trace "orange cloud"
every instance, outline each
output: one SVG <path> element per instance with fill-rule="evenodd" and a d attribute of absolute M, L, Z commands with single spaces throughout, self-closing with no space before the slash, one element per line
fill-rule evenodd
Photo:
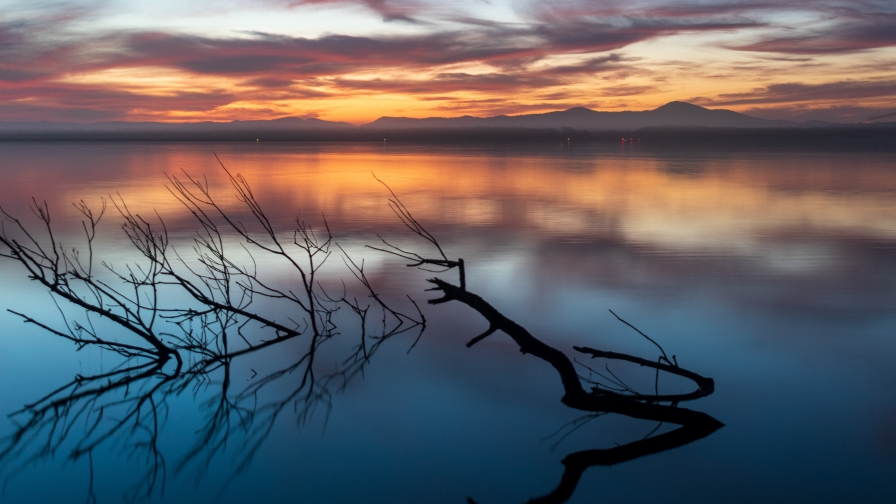
<path fill-rule="evenodd" d="M 296 11 L 354 4 L 407 28 L 364 34 L 285 35 L 250 31 L 218 36 L 202 35 L 181 29 L 125 29 L 110 25 L 85 32 L 82 25 L 98 12 L 73 9 L 24 21 L 0 21 L 0 112 L 3 120 L 212 120 L 259 119 L 314 114 L 324 119 L 367 122 L 381 115 L 427 116 L 442 112 L 481 115 L 586 106 L 610 110 L 654 108 L 666 102 L 699 96 L 700 103 L 744 109 L 775 106 L 783 115 L 796 104 L 821 110 L 822 118 L 836 119 L 843 106 L 859 106 L 867 116 L 890 111 L 887 69 L 896 57 L 896 8 L 864 0 L 848 3 L 823 0 L 783 4 L 766 1 L 586 1 L 518 3 L 517 19 L 497 20 L 453 13 L 427 0 L 265 0 L 264 5 Z M 778 14 L 817 19 L 789 29 L 773 20 Z M 867 67 L 860 71 L 837 55 L 868 52 Z M 774 53 L 802 55 L 798 62 Z M 847 73 L 857 82 L 845 85 Z"/>

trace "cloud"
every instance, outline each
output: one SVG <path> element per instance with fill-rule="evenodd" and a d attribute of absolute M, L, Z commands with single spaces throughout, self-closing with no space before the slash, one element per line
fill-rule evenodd
<path fill-rule="evenodd" d="M 287 78 L 340 75 L 372 69 L 378 70 L 403 68 L 430 69 L 440 66 L 468 63 L 482 63 L 501 69 L 527 69 L 529 65 L 551 55 L 603 53 L 621 48 L 634 43 L 682 31 L 727 29 L 755 25 L 751 23 L 669 23 L 634 21 L 620 25 L 591 21 L 572 20 L 564 23 L 523 26 L 495 24 L 462 31 L 434 31 L 410 35 L 362 36 L 327 35 L 316 38 L 291 37 L 255 32 L 239 38 L 216 38 L 159 32 L 134 33 L 119 37 L 117 46 L 121 48 L 115 65 L 131 66 L 146 65 L 175 67 L 200 74 L 231 75 L 266 75 Z M 566 68 L 567 73 L 586 72 L 617 61 L 619 56 L 596 57 L 584 63 Z"/>
<path fill-rule="evenodd" d="M 529 113 L 536 113 L 567 109 L 580 105 L 580 102 L 571 102 L 557 101 L 534 103 L 520 103 L 502 98 L 489 98 L 491 99 L 467 100 L 452 99 L 436 106 L 435 110 L 450 112 L 454 115 L 460 113 L 473 113 L 483 116 L 514 115 Z"/>
<path fill-rule="evenodd" d="M 717 26 L 757 25 L 762 24 L 748 16 L 766 10 L 785 10 L 789 8 L 780 3 L 731 1 L 690 1 L 668 0 L 663 1 L 647 0 L 557 0 L 551 1 L 531 0 L 521 4 L 518 10 L 525 18 L 545 24 L 560 25 L 576 21 L 584 22 L 599 20 L 614 24 L 656 25 L 689 27 L 700 30 L 704 27 Z"/>
<path fill-rule="evenodd" d="M 100 110 L 92 108 L 67 105 L 59 106 L 46 106 L 27 103 L 6 103 L 0 102 L 0 116 L 6 122 L 55 121 L 78 122 L 92 122 L 122 120 L 130 117 L 124 110 Z"/>
<path fill-rule="evenodd" d="M 94 86 L 64 85 L 57 84 L 34 87 L 0 87 L 0 103 L 9 115 L 4 115 L 4 120 L 12 120 L 26 112 L 37 112 L 40 117 L 50 117 L 53 111 L 59 112 L 59 117 L 76 117 L 80 120 L 95 120 L 117 118 L 123 118 L 135 113 L 164 113 L 171 110 L 188 111 L 206 111 L 229 104 L 235 100 L 234 95 L 222 91 L 190 92 L 177 92 L 164 95 L 152 95 Z"/>
<path fill-rule="evenodd" d="M 869 121 L 872 121 L 884 119 L 896 120 L 896 112 L 892 112 L 881 115 L 873 116 L 868 118 Z"/>
<path fill-rule="evenodd" d="M 339 75 L 373 69 L 378 70 L 393 68 L 425 68 L 458 63 L 496 60 L 528 53 L 533 49 L 500 40 L 490 40 L 482 34 L 465 34 L 454 32 L 384 37 L 366 37 L 331 35 L 315 38 L 288 37 L 257 33 L 241 38 L 213 38 L 156 32 L 130 34 L 119 38 L 120 52 L 107 62 L 107 66 L 160 66 L 176 68 L 204 75 L 266 76 L 284 79 Z"/>
<path fill-rule="evenodd" d="M 557 65 L 535 70 L 535 72 L 541 75 L 571 75 L 592 74 L 618 70 L 626 67 L 622 63 L 637 61 L 633 58 L 626 58 L 618 54 L 609 54 L 609 55 L 591 58 L 575 64 Z"/>
<path fill-rule="evenodd" d="M 703 105 L 727 106 L 734 105 L 790 103 L 799 102 L 822 102 L 854 100 L 852 101 L 865 100 L 871 98 L 892 97 L 896 96 L 896 80 L 880 81 L 853 81 L 850 80 L 819 84 L 787 83 L 773 84 L 744 93 L 735 93 L 721 94 L 714 98 L 697 97 L 691 99 L 691 102 Z"/>
<path fill-rule="evenodd" d="M 788 36 L 767 38 L 757 42 L 730 47 L 737 50 L 744 51 L 766 52 L 799 55 L 814 55 L 848 53 L 886 47 L 896 46 L 896 16 L 892 15 L 888 16 L 884 15 L 869 19 L 860 19 L 844 21 L 829 29 L 816 31 L 798 36 Z"/>
<path fill-rule="evenodd" d="M 75 33 L 72 26 L 96 13 L 94 6 L 62 2 L 47 5 L 41 2 L 34 2 L 33 9 L 22 12 L 13 8 L 0 12 L 0 84 L 7 82 L 25 83 L 55 78 L 62 74 L 83 69 L 82 63 L 91 59 L 104 50 L 102 38 L 87 38 Z"/>
<path fill-rule="evenodd" d="M 820 0 L 799 0 L 791 2 L 716 0 L 548 0 L 514 2 L 516 17 L 498 20 L 473 17 L 469 4 L 416 0 L 241 0 L 244 5 L 263 3 L 283 10 L 358 6 L 387 20 L 414 23 L 412 27 L 353 35 L 331 33 L 309 38 L 247 30 L 223 37 L 165 29 L 124 29 L 98 23 L 93 31 L 73 27 L 97 13 L 70 3 L 59 9 L 41 9 L 18 17 L 0 14 L 0 97 L 8 105 L 24 103 L 61 110 L 96 107 L 98 114 L 127 114 L 134 110 L 203 112 L 254 101 L 258 111 L 278 100 L 325 100 L 343 95 L 398 93 L 421 99 L 471 92 L 458 107 L 483 107 L 482 111 L 525 109 L 524 96 L 516 96 L 505 108 L 486 100 L 507 99 L 509 93 L 559 97 L 554 105 L 567 104 L 566 97 L 576 97 L 580 106 L 602 96 L 631 96 L 655 91 L 661 77 L 673 86 L 683 74 L 699 75 L 702 62 L 694 61 L 663 77 L 651 68 L 650 58 L 634 59 L 622 50 L 630 45 L 674 35 L 702 32 L 748 33 L 759 28 L 766 37 L 728 46 L 737 50 L 764 53 L 762 65 L 716 69 L 703 80 L 741 78 L 745 75 L 774 79 L 775 64 L 810 63 L 805 56 L 859 51 L 896 45 L 896 7 L 891 2 Z M 752 106 L 890 97 L 891 82 L 846 81 L 823 84 L 776 83 L 749 92 L 698 98 L 702 104 Z M 123 78 L 105 85 L 70 85 L 72 76 L 91 76 L 108 70 L 125 77 L 131 69 L 152 69 L 164 76 L 208 78 L 207 91 L 150 92 L 131 89 Z M 778 14 L 793 14 L 822 21 L 787 28 L 778 20 Z M 587 96 L 563 88 L 596 82 Z M 637 75 L 656 78 L 648 83 L 623 80 Z"/>
<path fill-rule="evenodd" d="M 219 38 L 161 31 L 112 32 L 48 45 L 42 41 L 46 30 L 30 30 L 33 35 L 25 36 L 22 31 L 0 26 L 0 41 L 11 40 L 6 46 L 16 45 L 11 58 L 0 58 L 5 80 L 51 78 L 65 73 L 127 67 L 156 66 L 175 68 L 203 75 L 229 75 L 271 80 L 286 80 L 305 77 L 343 75 L 359 71 L 404 68 L 424 69 L 461 63 L 483 63 L 501 69 L 522 69 L 550 55 L 599 53 L 616 50 L 637 42 L 684 31 L 717 30 L 757 25 L 746 21 L 629 19 L 610 23 L 595 19 L 566 18 L 552 21 L 542 20 L 527 24 L 485 23 L 465 30 L 429 29 L 417 34 L 356 36 L 334 34 L 313 38 L 293 37 L 254 32 L 239 37 Z M 384 12 L 409 12 L 424 9 L 424 3 L 369 0 L 361 3 Z M 336 0 L 306 0 L 295 5 L 325 5 Z M 568 67 L 569 73 L 589 70 L 584 67 Z M 596 66 L 610 61 L 597 58 L 590 63 Z"/>
<path fill-rule="evenodd" d="M 696 97 L 688 100 L 692 103 L 710 107 L 738 107 L 738 110 L 749 115 L 771 119 L 788 119 L 800 121 L 814 120 L 838 122 L 862 122 L 879 119 L 885 114 L 892 111 L 892 103 L 896 98 L 896 80 L 864 81 L 847 80 L 820 84 L 788 83 L 773 84 L 747 92 L 721 94 L 715 97 Z"/>
<path fill-rule="evenodd" d="M 414 94 L 423 93 L 427 94 L 457 91 L 482 91 L 489 92 L 512 91 L 523 89 L 538 89 L 562 83 L 554 78 L 535 75 L 492 73 L 479 74 L 457 73 L 439 73 L 425 79 L 410 80 L 406 79 L 383 79 L 361 80 L 337 79 L 332 82 L 341 89 Z"/>
<path fill-rule="evenodd" d="M 664 36 L 689 32 L 728 31 L 737 29 L 763 27 L 766 23 L 742 17 L 720 17 L 702 16 L 690 17 L 653 15 L 650 11 L 626 10 L 621 3 L 617 7 L 615 2 L 537 2 L 530 6 L 527 13 L 531 21 L 529 28 L 540 39 L 556 52 L 603 52 L 615 50 L 632 44 Z"/>
<path fill-rule="evenodd" d="M 858 0 L 847 2 L 832 0 L 806 1 L 791 5 L 781 4 L 777 9 L 782 12 L 796 12 L 804 15 L 815 15 L 816 21 L 795 26 L 784 25 L 778 34 L 767 36 L 755 42 L 729 46 L 734 50 L 800 55 L 814 55 L 848 53 L 880 48 L 896 46 L 896 3 L 875 0 Z"/>
<path fill-rule="evenodd" d="M 773 33 L 755 42 L 729 45 L 728 48 L 736 50 L 801 55 L 835 54 L 862 51 L 876 48 L 896 46 L 896 3 L 875 0 L 856 0 L 848 2 L 837 0 L 803 0 L 787 2 L 753 1 L 689 1 L 607 0 L 599 2 L 584 0 L 533 1 L 524 3 L 520 10 L 527 17 L 550 30 L 562 31 L 571 26 L 604 23 L 618 27 L 613 32 L 617 37 L 634 36 L 642 27 L 653 30 L 664 29 L 674 32 L 766 28 Z M 584 36 L 583 29 L 571 31 L 571 38 Z M 792 22 L 795 19 L 807 19 L 812 21 Z M 776 19 L 788 19 L 787 23 Z"/>
<path fill-rule="evenodd" d="M 412 23 L 418 23 L 421 21 L 415 17 L 433 5 L 425 2 L 404 0 L 288 0 L 279 3 L 286 3 L 288 7 L 309 6 L 324 6 L 353 4 L 360 5 L 380 15 L 385 22 L 400 21 Z"/>
<path fill-rule="evenodd" d="M 655 86 L 629 85 L 619 85 L 617 86 L 613 86 L 601 88 L 596 92 L 598 96 L 606 97 L 627 96 L 631 96 L 648 93 L 656 90 Z"/>

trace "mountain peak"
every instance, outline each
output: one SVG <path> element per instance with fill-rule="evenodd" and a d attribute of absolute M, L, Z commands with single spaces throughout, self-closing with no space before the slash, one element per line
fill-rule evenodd
<path fill-rule="evenodd" d="M 710 110 L 703 107 L 689 103 L 680 101 L 673 101 L 654 109 L 654 112 L 660 112 L 658 111 L 679 113 L 686 112 L 703 111 Z"/>
<path fill-rule="evenodd" d="M 594 111 L 585 107 L 584 107 L 578 106 L 580 107 L 574 107 L 566 110 L 565 112 L 570 113 L 592 113 L 596 111 Z"/>

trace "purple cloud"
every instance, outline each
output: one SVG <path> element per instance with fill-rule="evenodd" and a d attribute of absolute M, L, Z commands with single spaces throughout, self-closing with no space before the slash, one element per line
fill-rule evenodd
<path fill-rule="evenodd" d="M 288 7 L 309 6 L 322 6 L 344 4 L 359 4 L 374 12 L 378 13 L 382 17 L 384 21 L 401 21 L 413 23 L 420 22 L 415 16 L 426 10 L 428 6 L 425 2 L 402 0 L 296 0 L 279 3 L 286 3 Z"/>
<path fill-rule="evenodd" d="M 798 36 L 791 36 L 768 38 L 757 42 L 731 47 L 737 50 L 802 55 L 814 55 L 856 52 L 879 48 L 896 46 L 896 15 L 884 15 L 871 19 L 862 19 L 846 21 L 828 30 L 814 32 Z"/>
<path fill-rule="evenodd" d="M 851 52 L 896 45 L 896 5 L 872 1 L 801 0 L 784 3 L 767 1 L 589 0 L 544 1 L 515 4 L 521 22 L 497 22 L 453 14 L 442 3 L 425 0 L 263 0 L 284 8 L 308 8 L 355 4 L 380 15 L 384 20 L 413 22 L 419 25 L 412 34 L 383 34 L 363 36 L 332 34 L 311 38 L 248 32 L 238 36 L 218 37 L 163 31 L 108 30 L 89 36 L 74 37 L 69 25 L 87 14 L 74 8 L 26 21 L 0 22 L 0 99 L 8 108 L 28 101 L 32 106 L 78 110 L 94 107 L 101 113 L 128 115 L 129 110 L 209 111 L 240 100 L 326 99 L 336 94 L 405 93 L 424 99 L 459 92 L 481 93 L 483 99 L 457 103 L 457 107 L 494 107 L 484 100 L 503 93 L 543 91 L 539 95 L 557 97 L 557 105 L 574 97 L 560 88 L 598 74 L 618 79 L 648 72 L 617 51 L 632 44 L 682 33 L 780 28 L 772 22 L 778 12 L 802 12 L 829 18 L 830 29 L 824 31 L 796 29 L 794 35 L 780 35 L 738 45 L 736 50 L 801 55 Z M 243 87 L 240 92 L 176 93 L 167 96 L 60 83 L 64 77 L 74 74 L 139 67 L 157 67 L 181 70 L 190 74 L 231 78 Z M 831 100 L 862 100 L 891 96 L 892 83 L 843 81 L 820 85 L 781 83 L 744 93 L 697 99 L 700 103 L 718 106 L 766 105 Z M 655 90 L 650 84 L 617 82 L 576 98 L 581 106 L 600 96 L 631 96 Z M 557 55 L 580 55 L 581 62 L 551 65 Z M 427 80 L 387 77 L 404 74 L 427 76 Z M 357 73 L 378 73 L 380 79 L 358 78 Z M 466 65 L 486 67 L 473 74 Z M 529 106 L 513 104 L 515 111 Z M 764 71 L 744 67 L 743 72 Z"/>
<path fill-rule="evenodd" d="M 896 96 L 896 79 L 886 81 L 843 81 L 819 84 L 786 83 L 774 84 L 745 93 L 737 93 L 721 94 L 714 98 L 706 98 L 702 97 L 692 98 L 692 103 L 717 106 L 806 102 L 853 100 Z"/>

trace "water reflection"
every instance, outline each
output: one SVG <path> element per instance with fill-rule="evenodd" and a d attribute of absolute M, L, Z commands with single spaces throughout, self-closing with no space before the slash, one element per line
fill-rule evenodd
<path fill-rule="evenodd" d="M 207 418 L 193 445 L 174 467 L 177 475 L 190 467 L 201 476 L 228 444 L 235 445 L 235 473 L 242 472 L 285 410 L 304 421 L 322 406 L 328 408 L 334 389 L 341 389 L 362 372 L 383 342 L 415 330 L 419 341 L 426 324 L 420 309 L 410 314 L 395 309 L 374 290 L 363 266 L 335 244 L 326 224 L 317 231 L 300 219 L 288 241 L 275 231 L 246 179 L 221 167 L 252 221 L 238 220 L 225 210 L 202 179 L 170 177 L 168 186 L 173 196 L 194 218 L 196 231 L 190 256 L 173 246 L 162 217 L 150 221 L 132 211 L 127 200 L 111 198 L 123 231 L 141 260 L 122 266 L 109 263 L 96 246 L 97 230 L 107 210 L 106 199 L 96 211 L 83 202 L 75 205 L 82 217 L 83 249 L 62 244 L 53 226 L 48 203 L 34 200 L 31 209 L 36 218 L 29 224 L 1 208 L 0 258 L 17 266 L 26 277 L 49 291 L 63 322 L 58 328 L 30 315 L 10 310 L 13 315 L 81 348 L 96 348 L 118 357 L 110 372 L 84 373 L 13 414 L 17 426 L 0 447 L 0 463 L 26 466 L 66 449 L 69 460 L 90 459 L 91 475 L 87 501 L 96 501 L 93 485 L 93 453 L 102 444 L 118 445 L 127 456 L 148 466 L 145 472 L 123 495 L 127 501 L 150 498 L 163 492 L 169 466 L 158 444 L 170 398 L 203 388 L 220 378 L 220 390 L 206 400 Z M 231 395 L 231 363 L 250 355 L 280 347 L 301 340 L 297 359 L 283 368 L 254 372 L 250 385 Z M 323 352 L 322 346 L 339 335 L 340 308 L 355 316 L 356 343 L 325 372 L 317 362 Z M 326 288 L 318 275 L 336 248 L 356 287 Z M 283 273 L 271 279 L 258 270 L 255 253 L 279 259 L 299 282 L 286 282 Z M 266 402 L 262 399 L 287 376 L 286 395 Z M 234 253 L 225 235 L 235 235 L 247 244 Z"/>
<path fill-rule="evenodd" d="M 121 498 L 128 502 L 149 499 L 156 494 L 163 495 L 169 475 L 201 481 L 217 457 L 226 457 L 232 472 L 228 477 L 236 477 L 248 467 L 260 447 L 268 438 L 277 419 L 285 412 L 291 417 L 306 418 L 318 404 L 319 397 L 310 397 L 300 386 L 291 393 L 268 402 L 259 401 L 262 390 L 280 380 L 287 387 L 294 387 L 297 380 L 294 372 L 302 363 L 261 375 L 253 384 L 236 393 L 232 390 L 230 361 L 222 361 L 196 372 L 177 372 L 159 361 L 124 367 L 111 372 L 92 376 L 78 376 L 71 382 L 26 406 L 11 416 L 19 425 L 12 435 L 4 439 L 0 451 L 0 463 L 8 472 L 61 455 L 73 461 L 86 457 L 91 465 L 87 486 L 87 502 L 96 502 L 93 453 L 104 445 L 113 445 L 137 467 L 143 468 Z M 612 448 L 577 451 L 563 458 L 564 473 L 556 489 L 544 496 L 528 501 L 540 503 L 563 503 L 570 499 L 586 469 L 596 466 L 610 466 L 689 444 L 715 432 L 723 425 L 708 416 L 694 421 L 686 421 L 677 429 Z M 194 432 L 192 443 L 182 441 L 177 444 L 188 446 L 171 457 L 163 451 L 166 419 L 170 408 L 169 399 L 191 392 L 204 419 L 203 425 Z M 662 422 L 683 423 L 676 413 L 662 412 L 653 418 Z M 598 410 L 592 418 L 608 412 Z"/>
<path fill-rule="evenodd" d="M 642 457 L 681 447 L 706 437 L 720 428 L 721 424 L 709 422 L 698 424 L 687 424 L 672 431 L 611 448 L 586 450 L 575 452 L 568 455 L 562 460 L 564 470 L 560 483 L 552 492 L 543 496 L 529 500 L 529 504 L 558 504 L 566 502 L 572 497 L 584 472 L 590 467 L 603 466 L 610 466 L 630 461 Z"/>
<path fill-rule="evenodd" d="M 145 500 L 164 493 L 169 474 L 201 481 L 216 457 L 227 456 L 232 478 L 245 470 L 281 415 L 286 412 L 294 419 L 305 420 L 319 407 L 329 408 L 330 389 L 347 385 L 346 374 L 328 376 L 311 391 L 300 381 L 301 370 L 307 369 L 307 359 L 302 359 L 282 369 L 264 371 L 248 386 L 234 393 L 231 382 L 231 361 L 225 360 L 183 372 L 158 361 L 120 367 L 110 372 L 87 376 L 78 375 L 70 382 L 12 414 L 17 427 L 11 435 L 3 439 L 0 461 L 5 469 L 14 473 L 20 469 L 57 456 L 76 461 L 82 458 L 90 459 L 91 472 L 88 491 L 88 502 L 95 501 L 93 466 L 94 451 L 112 446 L 128 459 L 139 474 L 122 496 L 125 501 Z M 161 447 L 172 443 L 163 439 L 171 400 L 184 394 L 192 394 L 205 419 L 203 425 L 194 433 L 192 443 L 180 439 L 175 444 L 188 446 L 172 462 Z M 276 398 L 265 401 L 266 394 L 278 381 L 291 391 Z"/>
<path fill-rule="evenodd" d="M 235 145 L 0 144 L 1 203 L 16 215 L 28 215 L 28 197 L 47 198 L 66 248 L 83 240 L 79 214 L 70 202 L 84 197 L 95 208 L 100 196 L 120 191 L 134 213 L 148 217 L 159 207 L 167 221 L 171 247 L 189 252 L 195 222 L 163 188 L 164 173 L 208 175 L 210 189 L 228 199 L 234 192 L 214 165 L 213 151 L 250 178 L 276 229 L 288 232 L 297 213 L 322 230 L 321 211 L 350 257 L 364 258 L 371 282 L 392 303 L 418 291 L 424 280 L 393 261 L 362 249 L 380 235 L 399 246 L 410 245 L 369 171 L 389 181 L 448 248 L 469 260 L 470 289 L 556 349 L 586 344 L 645 356 L 644 347 L 605 311 L 612 307 L 677 352 L 683 365 L 718 379 L 721 391 L 693 405 L 730 425 L 702 441 L 604 470 L 587 471 L 569 502 L 588 502 L 596 495 L 624 502 L 635 487 L 643 501 L 705 502 L 842 501 L 888 502 L 893 491 L 892 406 L 894 402 L 896 270 L 896 185 L 891 154 L 784 152 L 584 152 L 425 150 L 411 147 L 376 153 L 363 146 L 262 146 L 257 154 Z M 313 502 L 462 502 L 469 495 L 484 503 L 521 502 L 557 487 L 564 467 L 539 439 L 568 421 L 574 410 L 556 404 L 560 384 L 552 367 L 520 353 L 511 339 L 492 336 L 464 353 L 463 342 L 485 329 L 479 315 L 461 304 L 422 309 L 431 322 L 422 343 L 405 356 L 416 335 L 385 343 L 365 371 L 368 380 L 353 379 L 328 418 L 325 436 L 317 429 L 291 430 L 294 403 L 289 402 L 242 478 L 226 479 L 242 457 L 237 440 L 247 438 L 244 420 L 260 426 L 269 411 L 242 397 L 248 385 L 297 362 L 308 349 L 301 336 L 234 359 L 166 397 L 168 423 L 159 431 L 158 452 L 166 455 L 168 480 L 165 502 L 292 502 L 298 494 Z M 67 382 L 71 372 L 91 376 L 110 372 L 109 352 L 62 353 L 70 347 L 42 340 L 7 313 L 0 313 L 2 393 L 9 410 Z M 87 485 L 87 465 L 95 466 L 97 498 L 115 502 L 118 481 L 138 480 L 112 436 L 60 475 L 31 457 L 47 444 L 40 438 L 7 469 L 35 460 L 3 497 L 14 502 L 64 501 Z M 582 452 L 636 439 L 654 427 L 621 415 L 601 415 L 600 426 L 564 439 L 564 451 Z M 8 262 L 0 263 L 2 304 L 64 330 L 52 304 L 32 294 L 23 277 Z M 336 315 L 344 334 L 321 345 L 322 378 L 358 344 L 357 315 L 346 307 Z M 263 406 L 282 403 L 301 381 L 301 367 L 271 380 L 252 400 Z M 258 272 L 276 280 L 274 288 L 300 284 L 295 271 L 258 256 Z M 115 266 L 140 261 L 122 235 L 102 244 Z M 328 295 L 339 298 L 344 264 L 333 260 L 320 273 Z M 87 426 L 82 418 L 55 451 L 60 462 Z M 619 364 L 610 368 L 628 384 L 651 390 L 654 376 L 640 381 Z M 173 373 L 171 361 L 139 390 L 147 390 Z M 225 209 L 244 220 L 253 217 L 236 202 L 220 200 Z M 112 419 L 117 390 L 106 396 L 104 423 Z M 178 463 L 206 440 L 221 451 L 200 449 L 183 468 Z M 245 333 L 252 344 L 268 339 L 258 327 Z M 280 310 L 274 300 L 258 298 L 257 305 L 272 313 Z M 204 477 L 201 491 L 174 481 Z M 119 225 L 106 218 L 99 227 L 106 237 Z M 241 241 L 224 235 L 224 245 L 239 252 Z M 175 305 L 191 297 L 165 299 Z"/>
<path fill-rule="evenodd" d="M 363 266 L 335 243 L 326 223 L 324 235 L 297 218 L 291 245 L 276 231 L 245 177 L 221 166 L 240 206 L 254 218 L 245 223 L 217 199 L 206 179 L 169 177 L 170 194 L 191 214 L 198 229 L 189 258 L 172 246 L 165 221 L 151 222 L 133 211 L 125 199 L 111 199 L 126 236 L 142 260 L 119 269 L 99 257 L 95 244 L 98 227 L 107 209 L 105 199 L 96 211 L 82 201 L 75 207 L 83 217 L 84 251 L 59 244 L 47 203 L 32 202 L 35 223 L 30 226 L 4 210 L 0 257 L 19 264 L 32 280 L 49 290 L 64 322 L 60 330 L 26 314 L 10 311 L 21 319 L 82 348 L 96 347 L 121 357 L 111 371 L 79 376 L 14 413 L 17 426 L 0 447 L 0 463 L 26 466 L 66 450 L 70 460 L 88 459 L 91 468 L 86 501 L 95 503 L 93 456 L 98 447 L 111 443 L 146 468 L 124 494 L 126 502 L 163 495 L 169 467 L 159 441 L 172 398 L 200 389 L 213 389 L 202 402 L 204 423 L 194 434 L 194 441 L 173 466 L 174 475 L 190 473 L 199 481 L 230 445 L 234 476 L 246 469 L 284 411 L 304 422 L 321 406 L 329 407 L 333 387 L 344 389 L 353 377 L 361 373 L 383 342 L 416 329 L 421 336 L 427 320 L 411 298 L 416 314 L 409 315 L 392 308 L 373 287 Z M 566 469 L 558 489 L 534 502 L 566 502 L 572 495 L 584 470 L 593 465 L 610 465 L 681 446 L 707 436 L 723 425 L 705 413 L 679 407 L 679 403 L 706 397 L 714 392 L 714 381 L 679 366 L 656 341 L 621 319 L 661 351 L 657 360 L 577 346 L 574 350 L 598 358 L 630 362 L 656 371 L 655 392 L 638 392 L 606 367 L 611 378 L 581 362 L 589 377 L 581 376 L 565 353 L 539 340 L 467 288 L 464 259 L 449 260 L 436 237 L 426 230 L 388 186 L 390 209 L 409 230 L 440 254 L 434 260 L 381 239 L 382 245 L 369 248 L 404 259 L 424 271 L 440 273 L 458 269 L 458 286 L 436 277 L 428 280 L 441 295 L 428 304 L 460 301 L 487 319 L 490 329 L 468 342 L 468 348 L 499 331 L 510 337 L 520 349 L 549 363 L 558 373 L 565 391 L 561 403 L 595 417 L 609 413 L 680 426 L 676 430 L 610 449 L 575 452 L 562 461 Z M 281 369 L 254 371 L 249 384 L 235 393 L 231 391 L 231 365 L 237 359 L 300 341 L 306 345 L 299 358 Z M 322 374 L 315 363 L 323 343 L 338 336 L 337 311 L 345 307 L 358 318 L 360 338 L 335 369 Z M 332 295 L 316 278 L 334 248 L 341 250 L 343 262 L 371 302 L 363 303 L 343 285 L 342 294 Z M 281 259 L 302 278 L 298 287 L 280 287 L 282 279 L 263 277 L 251 249 Z M 697 389 L 687 393 L 659 393 L 660 372 L 690 379 Z M 238 264 L 226 243 L 225 234 L 233 234 L 249 245 L 242 248 L 253 267 Z M 368 322 L 375 308 L 382 316 L 382 327 L 377 331 Z M 111 328 L 131 338 L 132 342 L 104 335 Z M 275 399 L 263 399 L 272 388 L 288 390 Z M 275 310 L 255 302 L 256 298 L 280 303 Z M 71 316 L 69 307 L 83 312 L 80 320 Z"/>
<path fill-rule="evenodd" d="M 137 214 L 157 210 L 172 219 L 181 209 L 164 187 L 164 173 L 177 174 L 182 169 L 207 176 L 214 190 L 226 189 L 229 183 L 215 168 L 214 150 L 229 167 L 251 179 L 258 198 L 270 204 L 275 222 L 290 222 L 297 212 L 316 215 L 323 211 L 338 230 L 357 230 L 360 223 L 390 225 L 392 215 L 382 205 L 381 188 L 368 176 L 372 170 L 389 183 L 422 218 L 440 227 L 526 229 L 533 227 L 550 235 L 585 240 L 619 233 L 631 242 L 690 251 L 705 246 L 759 253 L 761 246 L 751 239 L 795 230 L 867 232 L 870 236 L 892 239 L 896 234 L 891 196 L 896 185 L 885 156 L 868 156 L 852 153 L 736 153 L 699 156 L 660 152 L 624 157 L 599 153 L 564 159 L 560 170 L 556 159 L 541 152 L 495 155 L 490 152 L 445 152 L 411 148 L 386 154 L 361 146 L 303 147 L 271 145 L 264 154 L 230 145 L 49 145 L 4 145 L 0 151 L 6 183 L 0 190 L 0 201 L 11 203 L 28 194 L 59 203 L 122 193 Z M 51 186 L 40 183 L 50 176 L 62 182 Z M 240 206 L 234 201 L 222 201 L 230 210 Z M 30 157 L 30 150 L 41 150 L 40 160 Z M 685 175 L 675 166 L 690 166 Z"/>

